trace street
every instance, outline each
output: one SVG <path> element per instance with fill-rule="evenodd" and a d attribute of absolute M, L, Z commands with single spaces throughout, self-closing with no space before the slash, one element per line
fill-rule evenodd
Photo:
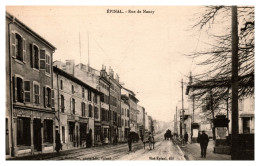
<path fill-rule="evenodd" d="M 32 156 L 28 156 L 13 158 L 11 159 L 18 160 L 185 160 L 184 156 L 181 150 L 169 140 L 164 140 L 162 134 L 158 134 L 160 135 L 155 136 L 155 149 L 150 150 L 147 144 L 145 151 L 143 148 L 143 143 L 140 141 L 136 143 L 133 143 L 132 152 L 128 152 L 128 144 L 124 143 L 116 145 L 108 145 L 96 147 L 88 148 L 77 149 L 73 150 L 61 151 L 59 154 L 55 153 L 49 153 L 36 155 Z"/>

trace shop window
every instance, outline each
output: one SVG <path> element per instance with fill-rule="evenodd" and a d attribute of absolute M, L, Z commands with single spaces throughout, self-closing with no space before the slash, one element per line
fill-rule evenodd
<path fill-rule="evenodd" d="M 29 146 L 31 145 L 30 126 L 30 118 L 18 117 L 17 120 L 17 145 L 22 145 Z"/>
<path fill-rule="evenodd" d="M 74 139 L 74 133 L 75 123 L 71 122 L 69 122 L 69 140 L 70 142 L 74 142 L 75 137 Z"/>
<path fill-rule="evenodd" d="M 53 120 L 49 120 L 45 119 L 44 122 L 43 129 L 44 127 L 44 142 L 53 143 Z"/>

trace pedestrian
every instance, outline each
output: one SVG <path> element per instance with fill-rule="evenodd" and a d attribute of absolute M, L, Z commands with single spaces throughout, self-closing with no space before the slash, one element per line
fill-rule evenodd
<path fill-rule="evenodd" d="M 201 150 L 201 158 L 206 158 L 206 152 L 209 140 L 208 136 L 203 129 L 201 136 L 200 133 L 197 140 L 200 144 Z"/>
<path fill-rule="evenodd" d="M 60 134 L 57 134 L 57 137 L 55 141 L 56 145 L 55 149 L 57 152 L 58 154 L 59 152 L 62 148 L 62 146 L 60 138 Z"/>
<path fill-rule="evenodd" d="M 128 143 L 129 151 L 132 151 L 132 137 L 130 132 L 128 135 Z"/>
<path fill-rule="evenodd" d="M 86 147 L 89 148 L 92 146 L 92 129 L 89 129 L 89 132 L 86 137 Z"/>
<path fill-rule="evenodd" d="M 187 144 L 188 140 L 188 135 L 187 131 L 184 135 L 185 144 Z"/>

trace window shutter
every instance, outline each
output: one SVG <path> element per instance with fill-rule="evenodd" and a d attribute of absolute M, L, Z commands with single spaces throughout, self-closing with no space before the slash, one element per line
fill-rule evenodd
<path fill-rule="evenodd" d="M 31 101 L 30 98 L 30 93 L 31 95 L 30 91 L 31 87 L 30 89 L 30 81 L 24 81 L 24 101 L 26 102 L 30 102 Z"/>
<path fill-rule="evenodd" d="M 54 90 L 52 88 L 51 93 L 51 102 L 52 108 L 55 108 L 54 93 Z"/>
<path fill-rule="evenodd" d="M 26 59 L 26 41 L 24 37 L 23 40 L 23 62 L 26 62 L 25 57 Z"/>
<path fill-rule="evenodd" d="M 11 34 L 11 54 L 14 58 L 16 55 L 15 56 L 16 52 L 15 54 L 16 47 L 15 40 L 16 39 L 16 35 L 14 31 L 12 31 Z"/>
<path fill-rule="evenodd" d="M 30 57 L 31 63 L 31 67 L 34 68 L 34 56 L 35 58 L 34 53 L 34 45 L 32 44 L 30 44 Z"/>
<path fill-rule="evenodd" d="M 72 98 L 70 98 L 70 113 L 72 113 Z"/>
<path fill-rule="evenodd" d="M 13 99 L 15 103 L 17 100 L 17 77 L 13 76 Z"/>
<path fill-rule="evenodd" d="M 46 87 L 44 85 L 43 90 L 43 103 L 44 107 L 48 106 L 46 104 L 47 101 L 46 100 Z"/>
<path fill-rule="evenodd" d="M 40 50 L 40 69 L 46 69 L 46 63 L 45 62 L 47 61 L 45 60 L 46 58 L 45 50 Z"/>

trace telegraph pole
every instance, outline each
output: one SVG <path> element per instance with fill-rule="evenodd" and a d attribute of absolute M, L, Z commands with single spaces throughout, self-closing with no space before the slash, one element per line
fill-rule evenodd
<path fill-rule="evenodd" d="M 231 145 L 232 143 L 231 150 L 231 160 L 235 160 L 237 159 L 236 155 L 236 151 L 238 135 L 238 30 L 237 11 L 237 6 L 233 6 L 231 7 L 232 13 L 232 57 L 232 86 L 231 84 L 232 90 L 232 140 Z"/>
<path fill-rule="evenodd" d="M 182 146 L 184 146 L 184 106 L 183 93 L 183 78 L 182 81 L 182 87 L 181 85 L 182 89 Z"/>

